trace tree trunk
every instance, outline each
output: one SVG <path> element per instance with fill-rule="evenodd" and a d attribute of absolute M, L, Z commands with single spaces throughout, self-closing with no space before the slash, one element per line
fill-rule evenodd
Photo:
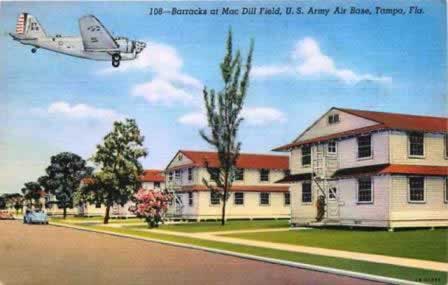
<path fill-rule="evenodd" d="M 225 224 L 225 211 L 227 198 L 228 184 L 228 172 L 227 170 L 225 174 L 224 189 L 224 194 L 223 203 L 222 212 L 221 225 L 224 226 Z"/>
<path fill-rule="evenodd" d="M 107 205 L 106 208 L 106 210 L 103 223 L 106 224 L 108 224 L 109 218 L 110 209 L 110 205 Z"/>
<path fill-rule="evenodd" d="M 67 208 L 66 205 L 63 209 L 63 219 L 66 219 L 67 212 Z"/>
<path fill-rule="evenodd" d="M 225 224 L 225 215 L 226 201 L 225 197 L 227 193 L 226 192 L 225 190 L 224 192 L 224 196 L 223 203 L 222 212 L 221 225 L 224 226 Z"/>

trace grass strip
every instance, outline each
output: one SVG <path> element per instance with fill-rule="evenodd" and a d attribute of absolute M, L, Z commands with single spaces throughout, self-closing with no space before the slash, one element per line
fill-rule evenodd
<path fill-rule="evenodd" d="M 431 230 L 425 229 L 396 231 L 396 232 L 379 231 L 331 229 L 311 229 L 313 230 L 300 231 L 266 232 L 261 235 L 256 233 L 247 233 L 221 234 L 225 236 L 260 241 L 324 248 L 391 256 L 443 262 L 448 262 L 447 247 L 448 233 L 448 229 L 441 229 Z"/>
<path fill-rule="evenodd" d="M 253 220 L 252 221 L 246 220 L 233 220 L 227 221 L 225 227 L 221 226 L 221 221 L 215 222 L 199 222 L 191 223 L 169 224 L 162 225 L 158 228 L 162 230 L 167 230 L 179 232 L 191 233 L 208 232 L 222 231 L 245 230 L 266 229 L 281 228 L 285 228 L 285 229 L 289 227 L 289 220 Z"/>

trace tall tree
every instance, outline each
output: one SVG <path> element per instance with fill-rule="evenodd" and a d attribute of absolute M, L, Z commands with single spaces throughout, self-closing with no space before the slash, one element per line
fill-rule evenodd
<path fill-rule="evenodd" d="M 39 182 L 46 191 L 55 196 L 59 206 L 63 208 L 63 217 L 65 220 L 67 213 L 67 208 L 73 207 L 73 199 L 75 192 L 79 189 L 81 180 L 85 177 L 89 176 L 92 172 L 93 168 L 87 166 L 85 160 L 76 154 L 68 152 L 63 152 L 51 157 L 50 165 L 46 169 L 46 175 L 39 178 Z"/>
<path fill-rule="evenodd" d="M 222 78 L 224 82 L 224 86 L 222 90 L 216 93 L 214 89 L 208 90 L 206 86 L 203 91 L 204 100 L 207 113 L 208 125 L 210 133 L 206 134 L 202 129 L 200 134 L 204 140 L 217 150 L 220 166 L 216 168 L 207 167 L 211 180 L 214 184 L 209 183 L 205 178 L 202 182 L 211 190 L 212 195 L 217 195 L 222 201 L 222 209 L 221 224 L 225 226 L 225 221 L 226 203 L 229 197 L 229 193 L 234 179 L 234 173 L 241 146 L 241 142 L 237 141 L 237 135 L 242 119 L 241 114 L 249 83 L 249 76 L 251 68 L 253 49 L 254 43 L 252 39 L 243 74 L 242 71 L 241 55 L 239 49 L 233 56 L 232 33 L 229 29 L 226 45 L 226 54 L 220 66 Z"/>
<path fill-rule="evenodd" d="M 86 184 L 83 190 L 86 193 L 90 193 L 90 197 L 102 203 L 106 206 L 106 210 L 104 218 L 104 224 L 108 223 L 110 215 L 110 209 L 114 204 L 118 204 L 122 206 L 128 202 L 134 193 L 142 186 L 139 177 L 143 172 L 143 168 L 138 159 L 146 157 L 147 153 L 143 145 L 144 137 L 141 133 L 134 119 L 127 119 L 124 121 L 120 121 L 114 122 L 113 130 L 105 136 L 101 145 L 97 145 L 97 150 L 92 159 L 95 162 L 99 169 Z"/>
<path fill-rule="evenodd" d="M 42 206 L 40 202 L 40 198 L 44 195 L 44 191 L 39 183 L 35 182 L 27 182 L 21 190 L 24 196 L 23 195 L 24 198 L 27 202 L 27 206 L 30 207 L 34 206 L 38 208 Z"/>

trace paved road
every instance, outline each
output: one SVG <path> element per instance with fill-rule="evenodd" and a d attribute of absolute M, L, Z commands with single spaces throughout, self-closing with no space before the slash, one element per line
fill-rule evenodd
<path fill-rule="evenodd" d="M 159 284 L 217 284 L 258 284 L 379 284 L 371 282 L 340 276 L 293 268 L 200 251 L 117 237 L 51 226 L 31 225 L 24 225 L 17 221 L 0 221 L 0 285 L 22 284 Z"/>

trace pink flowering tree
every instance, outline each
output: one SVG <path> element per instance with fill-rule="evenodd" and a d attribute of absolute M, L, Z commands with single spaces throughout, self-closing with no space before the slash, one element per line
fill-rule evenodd
<path fill-rule="evenodd" d="M 139 217 L 145 219 L 148 224 L 150 228 L 158 227 L 159 222 L 163 221 L 163 219 L 168 209 L 168 204 L 173 200 L 173 195 L 166 192 L 156 191 L 152 190 L 140 189 L 134 196 L 136 202 L 135 206 L 130 208 L 130 210 Z"/>

